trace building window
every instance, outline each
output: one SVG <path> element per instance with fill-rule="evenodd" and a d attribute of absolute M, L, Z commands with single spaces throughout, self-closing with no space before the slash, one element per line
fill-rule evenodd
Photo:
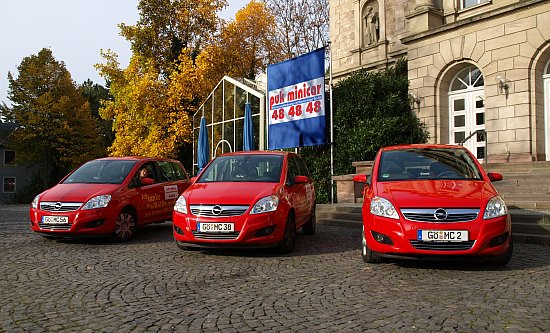
<path fill-rule="evenodd" d="M 488 2 L 491 0 L 461 0 L 461 4 L 462 8 L 463 9 L 471 7 L 478 5 L 482 3 Z"/>
<path fill-rule="evenodd" d="M 5 177 L 3 180 L 3 192 L 6 193 L 15 193 L 16 187 L 16 178 L 14 177 Z"/>
<path fill-rule="evenodd" d="M 15 165 L 15 151 L 11 150 L 4 150 L 4 165 Z"/>

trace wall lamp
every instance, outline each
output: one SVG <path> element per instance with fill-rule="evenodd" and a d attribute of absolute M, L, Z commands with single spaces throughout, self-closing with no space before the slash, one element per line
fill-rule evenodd
<path fill-rule="evenodd" d="M 409 95 L 413 104 L 415 104 L 419 107 L 420 106 L 420 102 L 421 102 L 419 97 L 418 97 L 414 94 L 413 93 L 409 93 Z"/>
<path fill-rule="evenodd" d="M 500 76 L 497 76 L 496 79 L 498 85 L 499 93 L 500 94 L 504 93 L 507 99 L 508 98 L 509 86 L 509 85 L 508 81 Z"/>

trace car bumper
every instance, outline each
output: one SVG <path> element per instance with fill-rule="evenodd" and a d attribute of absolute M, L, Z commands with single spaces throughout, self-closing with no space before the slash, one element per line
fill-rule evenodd
<path fill-rule="evenodd" d="M 436 259 L 452 256 L 456 258 L 487 257 L 495 257 L 503 255 L 507 252 L 511 238 L 511 221 L 509 215 L 487 220 L 479 218 L 472 222 L 440 223 L 414 222 L 401 219 L 397 220 L 370 215 L 370 220 L 364 220 L 365 237 L 369 248 L 379 255 L 389 257 L 410 257 L 430 259 Z M 468 230 L 468 240 L 461 242 L 435 242 L 421 241 L 417 239 L 418 230 Z M 374 236 L 377 232 L 387 237 L 384 242 L 377 241 Z"/>
<path fill-rule="evenodd" d="M 30 216 L 31 228 L 34 232 L 46 234 L 53 236 L 63 237 L 82 236 L 91 235 L 89 236 L 110 234 L 114 231 L 116 215 L 112 213 L 110 209 L 103 208 L 88 210 L 80 210 L 65 212 L 57 212 L 43 211 L 38 209 L 30 208 Z M 68 217 L 68 223 L 64 224 L 46 224 L 42 222 L 44 216 Z"/>
<path fill-rule="evenodd" d="M 174 238 L 180 245 L 189 246 L 216 248 L 230 247 L 234 248 L 251 247 L 255 247 L 259 248 L 276 246 L 282 239 L 284 231 L 284 226 L 286 222 L 286 216 L 282 213 L 278 211 L 253 215 L 245 214 L 240 216 L 219 218 L 205 217 L 199 217 L 189 214 L 184 214 L 174 211 L 173 216 L 173 232 Z M 206 223 L 233 223 L 234 227 L 234 232 L 230 233 L 201 233 L 197 231 L 197 222 Z"/>

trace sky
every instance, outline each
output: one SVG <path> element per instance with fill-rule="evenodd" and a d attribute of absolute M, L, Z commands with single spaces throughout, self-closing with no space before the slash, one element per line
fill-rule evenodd
<path fill-rule="evenodd" d="M 0 105 L 3 101 L 9 106 L 11 104 L 7 97 L 9 83 L 7 77 L 9 71 L 17 77 L 17 67 L 25 57 L 38 54 L 41 49 L 46 47 L 51 49 L 56 60 L 64 62 L 74 81 L 79 84 L 89 79 L 104 86 L 105 81 L 94 68 L 94 64 L 104 62 L 99 50 L 111 50 L 118 54 L 121 67 L 126 68 L 131 55 L 129 42 L 119 35 L 118 24 L 134 25 L 139 17 L 137 7 L 139 0 L 97 0 L 93 1 L 77 0 L 20 0 L 12 1 L 2 0 L 0 4 L 0 43 L 1 47 L 0 58 Z M 235 13 L 251 0 L 228 0 L 229 6 L 218 15 L 227 20 L 234 19 Z"/>

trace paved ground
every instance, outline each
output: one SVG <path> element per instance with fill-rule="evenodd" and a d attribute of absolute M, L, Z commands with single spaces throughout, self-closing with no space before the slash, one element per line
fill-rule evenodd
<path fill-rule="evenodd" d="M 321 225 L 314 236 L 299 236 L 296 251 L 290 255 L 280 256 L 266 250 L 236 251 L 183 252 L 172 242 L 170 223 L 147 226 L 133 243 L 115 244 L 105 241 L 51 241 L 30 233 L 27 224 L 27 213 L 20 208 L 2 206 L 0 213 L 0 332 L 306 332 L 541 332 L 550 330 L 550 247 L 528 244 L 517 244 L 513 260 L 507 269 L 497 269 L 478 264 L 398 262 L 375 265 L 362 263 L 359 250 L 360 240 L 359 230 Z"/>

